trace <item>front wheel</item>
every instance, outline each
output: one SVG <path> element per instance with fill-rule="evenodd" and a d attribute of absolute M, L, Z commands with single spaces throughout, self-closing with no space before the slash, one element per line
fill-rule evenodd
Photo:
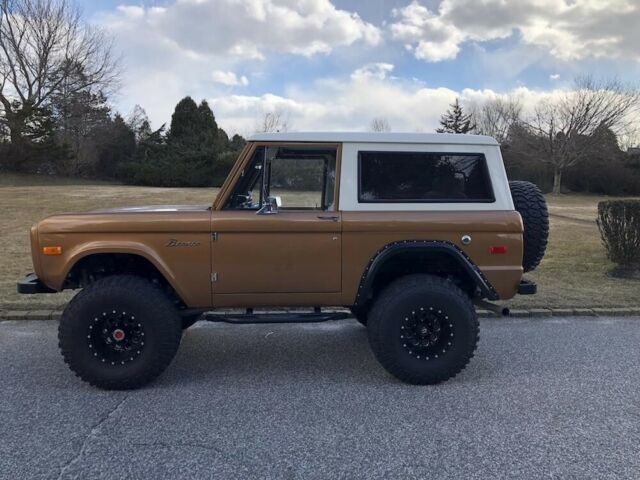
<path fill-rule="evenodd" d="M 59 344 L 64 360 L 76 375 L 91 385 L 106 389 L 133 389 L 149 383 L 163 372 L 171 362 L 179 346 L 182 333 L 181 319 L 167 296 L 155 285 L 143 278 L 125 275 L 117 275 L 98 280 L 85 288 L 73 298 L 63 313 L 59 327 Z"/>
<path fill-rule="evenodd" d="M 479 337 L 479 325 L 473 305 L 465 293 L 448 280 L 430 275 L 409 275 L 393 282 L 378 297 L 369 313 L 368 330 L 369 341 L 374 354 L 383 367 L 398 379 L 411 384 L 436 384 L 453 377 L 463 370 L 473 356 Z"/>

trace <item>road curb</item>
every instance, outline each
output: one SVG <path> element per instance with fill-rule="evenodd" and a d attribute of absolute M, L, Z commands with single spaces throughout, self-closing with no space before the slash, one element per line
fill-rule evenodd
<path fill-rule="evenodd" d="M 547 309 L 543 308 L 527 309 L 512 309 L 508 316 L 516 318 L 527 317 L 534 318 L 557 317 L 592 316 L 620 317 L 623 316 L 640 316 L 640 307 L 635 307 L 631 308 L 553 308 Z M 477 310 L 478 316 L 482 318 L 485 317 L 499 317 L 500 315 L 491 311 L 483 310 Z"/>
<path fill-rule="evenodd" d="M 582 316 L 602 316 L 611 317 L 634 316 L 640 316 L 640 307 L 622 308 L 605 308 L 596 307 L 592 308 L 543 308 L 521 309 L 511 309 L 509 316 L 515 318 L 534 318 L 557 317 Z M 0 312 L 0 321 L 36 320 L 40 321 L 49 320 L 59 320 L 62 314 L 61 310 L 5 310 Z M 477 309 L 477 313 L 480 318 L 493 318 L 502 317 L 502 315 L 483 309 Z M 240 310 L 228 309 L 223 310 L 217 310 L 216 313 L 236 313 Z M 344 309 L 325 309 L 326 313 L 341 312 L 346 311 Z M 265 309 L 264 313 L 282 313 L 283 310 L 273 311 Z"/>

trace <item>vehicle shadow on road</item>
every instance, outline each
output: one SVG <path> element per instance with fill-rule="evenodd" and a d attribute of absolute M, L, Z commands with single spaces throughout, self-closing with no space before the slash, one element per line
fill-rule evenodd
<path fill-rule="evenodd" d="M 192 329 L 185 333 L 179 352 L 173 364 L 162 378 L 162 385 L 211 383 L 213 377 L 219 382 L 280 383 L 284 380 L 290 383 L 304 385 L 311 379 L 315 382 L 334 384 L 344 383 L 366 385 L 404 385 L 384 370 L 375 359 L 369 347 L 366 329 L 353 319 L 343 321 L 314 324 L 242 325 L 210 324 L 201 321 Z M 492 375 L 486 368 L 482 368 L 482 375 Z"/>
<path fill-rule="evenodd" d="M 352 319 L 343 321 L 311 324 L 234 325 L 198 323 L 196 327 L 186 332 L 176 359 L 164 377 L 164 383 L 175 383 L 210 382 L 212 376 L 222 380 L 263 381 L 285 379 L 290 382 L 305 382 L 312 376 L 315 380 L 336 383 L 344 381 L 372 384 L 388 382 L 391 378 L 378 364 L 369 347 L 366 329 Z"/>

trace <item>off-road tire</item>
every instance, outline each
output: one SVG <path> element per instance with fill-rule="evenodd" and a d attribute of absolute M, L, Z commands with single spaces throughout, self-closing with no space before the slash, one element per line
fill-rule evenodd
<path fill-rule="evenodd" d="M 361 324 L 366 327 L 367 326 L 368 318 L 367 316 L 368 312 L 366 308 L 353 306 L 348 309 L 351 311 L 353 317 Z"/>
<path fill-rule="evenodd" d="M 202 313 L 197 313 L 199 314 L 194 314 L 187 316 L 181 316 L 181 327 L 183 331 L 186 330 L 192 326 L 202 317 Z"/>
<path fill-rule="evenodd" d="M 430 275 L 410 275 L 398 279 L 385 288 L 375 301 L 370 311 L 367 330 L 370 344 L 376 358 L 387 371 L 400 380 L 412 384 L 436 384 L 453 377 L 463 370 L 473 356 L 479 339 L 479 325 L 475 310 L 468 296 L 450 281 L 442 278 Z M 441 335 L 433 346 L 416 346 L 407 330 L 416 321 L 420 330 L 429 321 L 435 320 L 441 325 Z"/>
<path fill-rule="evenodd" d="M 524 181 L 511 181 L 509 184 L 515 209 L 519 212 L 522 218 L 524 226 L 523 243 L 523 268 L 525 272 L 532 271 L 538 266 L 544 255 L 548 241 L 549 229 L 549 218 L 548 211 L 545 199 L 541 191 L 535 184 Z"/>
<path fill-rule="evenodd" d="M 181 320 L 170 300 L 159 287 L 140 277 L 125 275 L 117 275 L 101 279 L 87 286 L 74 297 L 63 312 L 58 331 L 59 346 L 65 362 L 76 375 L 91 385 L 104 389 L 119 390 L 138 388 L 152 381 L 164 371 L 173 359 L 178 349 L 182 335 Z M 105 327 L 119 321 L 124 323 L 122 329 L 131 328 L 130 350 L 113 351 L 115 341 L 106 341 L 112 337 Z M 117 335 L 113 329 L 114 340 Z"/>

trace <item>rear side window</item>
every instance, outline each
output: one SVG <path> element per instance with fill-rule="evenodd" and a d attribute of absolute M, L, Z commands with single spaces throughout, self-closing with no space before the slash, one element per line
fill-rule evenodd
<path fill-rule="evenodd" d="M 359 203 L 392 202 L 422 202 L 426 203 L 433 202 L 463 203 L 468 202 L 491 202 L 495 201 L 489 177 L 485 156 L 480 154 L 435 153 L 419 152 L 382 152 L 360 151 L 358 155 L 358 170 L 359 174 L 358 199 Z"/>

